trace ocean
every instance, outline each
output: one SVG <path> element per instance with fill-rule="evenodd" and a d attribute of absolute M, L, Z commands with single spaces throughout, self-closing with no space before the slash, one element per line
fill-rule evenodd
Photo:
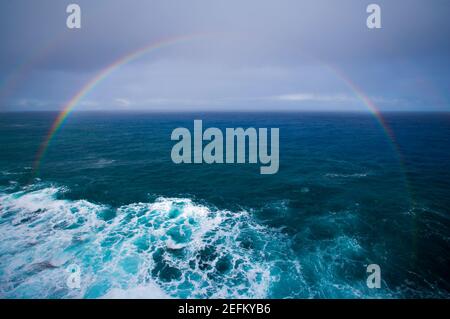
<path fill-rule="evenodd" d="M 50 112 L 0 113 L 0 298 L 374 298 L 450 298 L 450 143 L 450 115 L 446 113 L 383 113 L 388 131 L 369 113 L 143 113 L 133 112 L 73 113 L 53 138 L 37 166 L 35 161 L 39 148 L 58 114 Z M 171 132 L 178 127 L 192 128 L 194 119 L 202 119 L 204 127 L 280 128 L 280 166 L 277 175 L 260 175 L 258 164 L 173 164 L 170 155 L 174 142 L 170 140 Z M 378 264 L 381 269 L 381 288 L 369 289 L 366 283 L 368 264 Z M 79 289 L 67 285 L 69 264 L 79 266 Z"/>

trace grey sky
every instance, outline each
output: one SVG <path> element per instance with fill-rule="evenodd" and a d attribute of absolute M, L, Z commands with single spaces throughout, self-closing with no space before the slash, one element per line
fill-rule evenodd
<path fill-rule="evenodd" d="M 76 109 L 83 110 L 115 109 L 176 110 L 234 110 L 364 110 L 364 105 L 335 69 L 356 84 L 381 110 L 449 110 L 450 86 L 450 18 L 450 2 L 445 0 L 421 0 L 371 1 L 355 0 L 275 1 L 161 0 L 29 1 L 18 0 L 0 2 L 0 84 L 0 110 L 58 110 L 88 81 L 106 66 L 128 53 L 163 38 L 200 33 L 209 34 L 190 41 L 169 46 L 141 57 L 117 69 L 81 100 Z M 67 30 L 65 23 L 67 15 L 64 8 L 70 3 L 80 4 L 82 11 L 82 30 Z M 382 9 L 382 30 L 369 30 L 366 26 L 366 8 L 369 3 L 378 3 Z"/>

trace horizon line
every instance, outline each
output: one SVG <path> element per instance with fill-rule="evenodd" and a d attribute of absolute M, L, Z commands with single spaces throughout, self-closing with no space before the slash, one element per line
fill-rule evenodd
<path fill-rule="evenodd" d="M 254 109 L 244 110 L 226 109 L 214 110 L 200 109 L 188 110 L 184 109 L 168 110 L 164 110 L 160 109 L 156 110 L 132 109 L 113 110 L 109 109 L 100 110 L 77 110 L 72 113 L 351 113 L 372 114 L 367 110 L 338 110 L 334 109 L 324 110 L 314 110 L 310 109 L 304 110 L 290 110 L 286 109 L 274 110 L 261 110 Z M 450 113 L 450 110 L 440 110 L 433 109 L 429 110 L 380 110 L 381 113 Z M 0 114 L 9 113 L 60 113 L 60 110 L 0 110 Z"/>

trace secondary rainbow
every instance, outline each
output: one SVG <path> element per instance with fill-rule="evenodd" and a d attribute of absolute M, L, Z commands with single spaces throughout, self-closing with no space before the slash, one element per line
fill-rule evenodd
<path fill-rule="evenodd" d="M 0 101 L 6 101 L 14 92 L 18 88 L 22 82 L 26 80 L 34 70 L 36 66 L 45 61 L 58 45 L 64 45 L 64 41 L 68 41 L 61 32 L 56 38 L 52 39 L 44 46 L 34 54 L 28 59 L 27 59 L 15 69 L 13 73 L 9 74 L 0 85 Z"/>

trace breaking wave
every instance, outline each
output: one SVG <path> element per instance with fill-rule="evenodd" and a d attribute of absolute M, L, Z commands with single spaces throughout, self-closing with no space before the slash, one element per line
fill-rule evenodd
<path fill-rule="evenodd" d="M 62 194 L 67 191 L 64 187 L 34 186 L 11 193 L 0 193 L 0 296 L 8 298 L 170 298 L 262 298 L 270 296 L 270 288 L 280 283 L 282 269 L 289 269 L 297 281 L 302 281 L 299 263 L 294 259 L 288 238 L 280 232 L 260 224 L 246 211 L 233 212 L 200 205 L 187 198 L 159 198 L 151 203 L 134 203 L 116 208 L 83 200 L 62 199 Z M 72 264 L 80 265 L 81 289 L 70 289 L 66 283 L 68 276 L 67 267 Z"/>

